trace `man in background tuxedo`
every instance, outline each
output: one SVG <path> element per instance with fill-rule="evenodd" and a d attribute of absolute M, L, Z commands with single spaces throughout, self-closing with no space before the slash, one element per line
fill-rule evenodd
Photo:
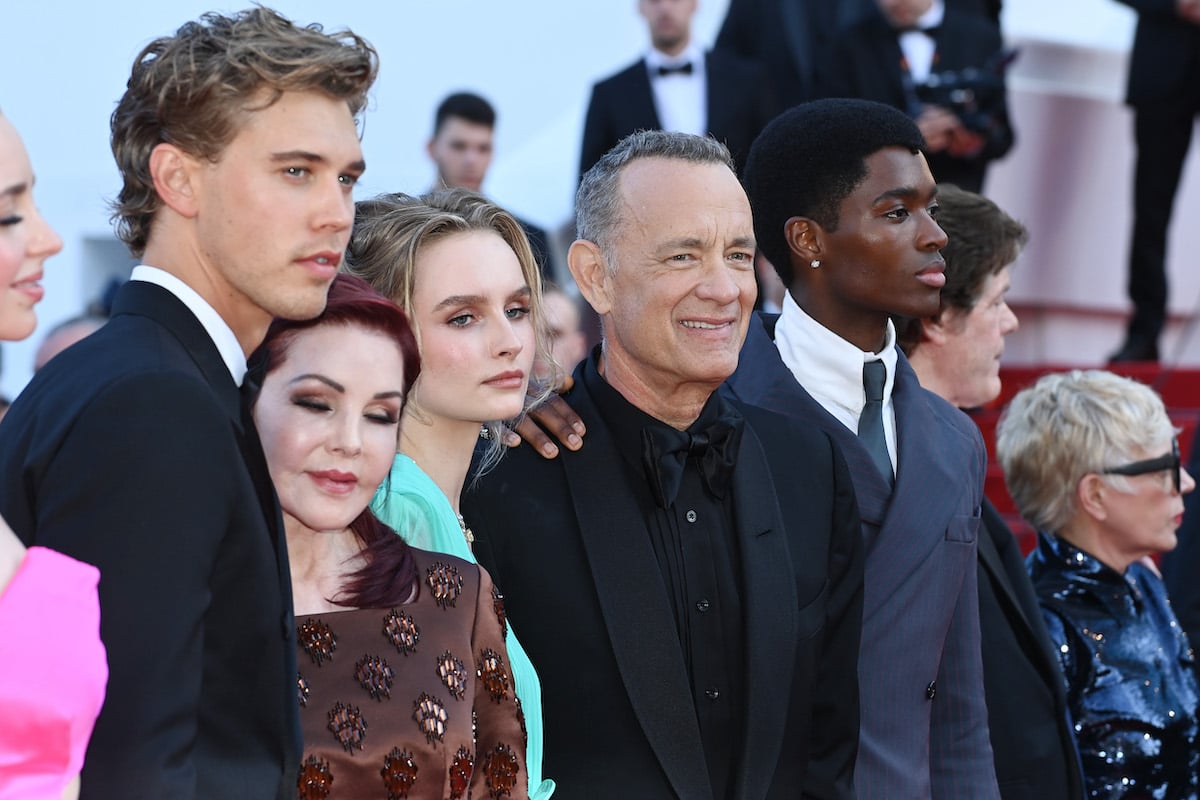
<path fill-rule="evenodd" d="M 697 0 L 638 0 L 638 11 L 647 23 L 651 46 L 644 57 L 594 86 L 586 115 L 580 161 L 581 176 L 622 138 L 638 130 L 666 130 L 702 135 L 709 133 L 728 147 L 739 169 L 753 140 L 777 110 L 763 66 L 728 53 L 703 51 L 692 39 L 691 22 L 697 7 Z"/>
<path fill-rule="evenodd" d="M 861 617 L 861 544 L 848 471 L 830 437 L 812 427 L 728 399 L 715 391 L 735 368 L 754 299 L 754 239 L 750 208 L 725 147 L 707 137 L 645 130 L 624 139 L 585 175 L 576 198 L 579 239 L 570 247 L 569 264 L 582 293 L 603 319 L 604 341 L 576 370 L 567 400 L 587 425 L 587 444 L 549 461 L 527 446 L 513 450 L 468 492 L 462 508 L 476 535 L 475 552 L 504 592 L 505 607 L 541 677 L 547 730 L 546 771 L 571 798 L 851 798 L 859 710 L 856 659 Z"/>
<path fill-rule="evenodd" d="M 480 95 L 469 92 L 457 92 L 446 97 L 437 107 L 433 133 L 426 146 L 426 151 L 437 169 L 437 188 L 463 188 L 480 194 L 493 156 L 496 113 L 491 103 Z M 540 270 L 545 278 L 552 278 L 548 235 L 545 230 L 522 219 L 516 218 L 529 240 Z"/>
<path fill-rule="evenodd" d="M 833 40 L 829 59 L 818 80 L 821 95 L 829 97 L 852 97 L 887 103 L 911 115 L 921 130 L 931 171 L 939 183 L 951 183 L 969 191 L 982 192 L 988 164 L 1011 150 L 1014 136 L 1008 113 L 1004 69 L 1007 63 L 999 30 L 992 20 L 943 0 L 877 0 L 878 11 L 839 33 Z"/>
<path fill-rule="evenodd" d="M 248 354 L 259 344 L 273 316 L 305 320 L 319 314 L 348 240 L 354 210 L 351 192 L 364 167 L 355 121 L 378 69 L 375 49 L 354 34 L 299 26 L 261 6 L 232 16 L 211 13 L 148 45 L 136 59 L 128 86 L 112 117 L 112 146 L 124 183 L 115 205 L 120 236 L 142 262 L 118 292 L 108 324 L 40 369 L 0 425 L 0 511 L 27 544 L 57 549 L 100 568 L 101 633 L 110 662 L 107 696 L 88 749 L 82 776 L 83 798 L 295 798 L 300 742 L 289 566 L 278 506 L 252 420 L 239 400 Z"/>
<path fill-rule="evenodd" d="M 818 97 L 816 82 L 818 72 L 825 64 L 832 40 L 840 31 L 877 12 L 873 0 L 731 0 L 714 48 L 765 63 L 774 94 L 784 108 Z M 986 15 L 998 28 L 1001 6 L 1000 0 L 950 0 L 953 7 Z"/>
<path fill-rule="evenodd" d="M 1071 728 L 1062 673 L 1016 539 L 995 507 L 984 497 L 978 559 L 980 623 L 989 733 L 1002 800 L 1037 798 L 1083 799 L 1081 768 Z M 986 198 L 951 185 L 941 185 L 938 222 L 949 238 L 942 252 L 947 267 L 939 311 L 925 318 L 897 320 L 897 338 L 922 386 L 963 410 L 993 402 L 1002 388 L 999 372 L 1005 337 L 1018 328 L 1017 319 L 1005 301 L 1011 268 L 1028 236 L 1024 227 Z"/>
<path fill-rule="evenodd" d="M 1200 0 L 1118 0 L 1138 12 L 1138 22 L 1129 63 L 1126 103 L 1134 110 L 1134 138 L 1137 152 L 1134 179 L 1133 206 L 1134 218 L 1129 257 L 1128 293 L 1134 307 L 1124 342 L 1110 358 L 1110 362 L 1157 361 L 1159 357 L 1159 337 L 1166 322 L 1168 294 L 1166 270 L 1167 237 L 1183 167 L 1192 140 L 1195 117 L 1200 111 Z"/>

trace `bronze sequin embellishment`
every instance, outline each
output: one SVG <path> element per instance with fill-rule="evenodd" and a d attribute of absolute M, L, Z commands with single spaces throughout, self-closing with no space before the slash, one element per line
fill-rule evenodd
<path fill-rule="evenodd" d="M 414 703 L 413 719 L 430 744 L 435 740 L 442 741 L 446 730 L 447 714 L 444 706 L 440 700 L 423 692 Z"/>
<path fill-rule="evenodd" d="M 507 621 L 503 595 L 494 584 L 492 590 L 494 610 L 497 616 L 501 629 L 502 637 L 507 637 Z"/>
<path fill-rule="evenodd" d="M 420 638 L 420 629 L 410 615 L 393 608 L 386 616 L 383 631 L 384 636 L 389 640 L 402 655 L 407 656 L 415 651 Z"/>
<path fill-rule="evenodd" d="M 437 561 L 427 569 L 427 582 L 432 592 L 436 603 L 443 608 L 454 607 L 462 590 L 463 580 L 456 567 Z"/>
<path fill-rule="evenodd" d="M 318 619 L 309 618 L 297 627 L 299 641 L 305 651 L 318 667 L 325 661 L 330 659 L 337 646 L 337 637 L 328 625 Z"/>
<path fill-rule="evenodd" d="M 328 728 L 346 751 L 352 755 L 356 749 L 361 751 L 367 726 L 366 722 L 357 706 L 349 706 L 337 701 L 328 714 Z"/>
<path fill-rule="evenodd" d="M 301 707 L 306 707 L 308 698 L 310 694 L 310 686 L 300 673 L 297 673 L 297 684 L 298 702 Z"/>
<path fill-rule="evenodd" d="M 519 696 L 514 695 L 514 699 L 516 704 L 516 714 L 523 737 L 523 742 L 525 747 L 528 748 L 528 735 L 526 725 L 526 720 L 521 701 Z"/>
<path fill-rule="evenodd" d="M 518 760 L 512 749 L 507 744 L 498 744 L 485 758 L 483 768 L 486 782 L 490 795 L 494 798 L 509 796 L 516 785 L 519 768 Z"/>
<path fill-rule="evenodd" d="M 417 779 L 418 767 L 411 753 L 407 751 L 402 751 L 398 748 L 393 748 L 384 761 L 384 766 L 380 771 L 387 794 L 387 800 L 406 800 Z"/>
<path fill-rule="evenodd" d="M 481 660 L 478 665 L 478 675 L 485 689 L 493 701 L 498 703 L 505 699 L 510 683 L 510 679 L 504 667 L 503 660 L 501 656 L 490 648 L 483 651 Z"/>
<path fill-rule="evenodd" d="M 324 800 L 328 797 L 334 779 L 327 761 L 310 755 L 300 767 L 297 784 L 299 800 Z"/>
<path fill-rule="evenodd" d="M 460 700 L 464 699 L 467 676 L 463 662 L 453 656 L 450 652 L 446 651 L 437 658 L 437 675 L 456 699 Z"/>
<path fill-rule="evenodd" d="M 355 677 L 374 700 L 381 702 L 384 697 L 390 698 L 390 690 L 394 681 L 394 672 L 387 662 L 377 656 L 364 655 L 356 664 Z"/>
<path fill-rule="evenodd" d="M 449 776 L 450 800 L 459 800 L 466 795 L 474 769 L 474 759 L 471 751 L 464 747 L 460 747 L 456 753 L 449 769 Z"/>

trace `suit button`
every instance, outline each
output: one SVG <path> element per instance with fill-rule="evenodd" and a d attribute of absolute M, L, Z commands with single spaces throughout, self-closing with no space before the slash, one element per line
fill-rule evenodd
<path fill-rule="evenodd" d="M 925 695 L 927 700 L 931 701 L 935 698 L 936 694 L 936 681 L 931 681 L 928 685 L 925 690 Z"/>
<path fill-rule="evenodd" d="M 706 599 L 702 599 L 695 603 L 695 606 L 698 612 L 703 613 L 707 612 L 710 607 L 710 602 Z"/>
<path fill-rule="evenodd" d="M 697 513 L 693 510 L 688 510 L 685 515 L 687 522 L 692 523 L 696 522 L 697 518 Z"/>
<path fill-rule="evenodd" d="M 716 701 L 719 697 L 719 691 L 713 687 L 709 689 L 705 690 L 706 697 L 712 701 Z"/>

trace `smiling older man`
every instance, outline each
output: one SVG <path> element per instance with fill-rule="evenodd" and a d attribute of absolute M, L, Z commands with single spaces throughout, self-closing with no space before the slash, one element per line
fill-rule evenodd
<path fill-rule="evenodd" d="M 580 238 L 570 247 L 569 266 L 584 296 L 602 317 L 604 341 L 576 370 L 568 400 L 588 426 L 588 445 L 549 462 L 528 447 L 515 450 L 464 499 L 464 514 L 474 522 L 477 555 L 505 592 L 506 607 L 542 677 L 547 737 L 546 770 L 572 798 L 851 798 L 859 712 L 856 664 L 861 615 L 861 547 L 850 476 L 829 435 L 715 393 L 736 366 L 755 297 L 753 229 L 749 204 L 723 145 L 699 136 L 652 131 L 628 136 L 585 175 L 576 199 Z"/>

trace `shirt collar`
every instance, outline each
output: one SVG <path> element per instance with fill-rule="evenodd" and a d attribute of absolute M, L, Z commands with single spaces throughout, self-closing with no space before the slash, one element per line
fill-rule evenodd
<path fill-rule="evenodd" d="M 941 25 L 943 21 L 945 12 L 944 4 L 943 0 L 934 0 L 929 9 L 919 17 L 916 21 L 915 27 L 920 30 L 924 30 Z"/>
<path fill-rule="evenodd" d="M 688 45 L 678 56 L 669 56 L 652 47 L 647 52 L 644 58 L 647 67 L 652 73 L 661 66 L 674 67 L 688 63 L 693 64 L 693 76 L 704 67 L 704 58 L 702 50 L 693 43 Z"/>
<path fill-rule="evenodd" d="M 800 384 L 824 407 L 838 406 L 851 412 L 856 419 L 865 403 L 863 383 L 863 366 L 867 361 L 881 360 L 888 370 L 884 389 L 884 404 L 888 403 L 892 395 L 898 358 L 895 347 L 895 329 L 891 319 L 887 321 L 885 340 L 882 349 L 877 353 L 862 350 L 816 321 L 799 306 L 788 291 L 784 297 L 782 310 L 775 331 L 775 341 L 783 360 Z"/>
<path fill-rule="evenodd" d="M 225 321 L 200 294 L 176 276 L 160 268 L 142 264 L 133 269 L 130 279 L 154 284 L 168 291 L 178 299 L 193 313 L 217 348 L 235 383 L 240 386 L 247 370 L 246 357 L 235 334 Z"/>

